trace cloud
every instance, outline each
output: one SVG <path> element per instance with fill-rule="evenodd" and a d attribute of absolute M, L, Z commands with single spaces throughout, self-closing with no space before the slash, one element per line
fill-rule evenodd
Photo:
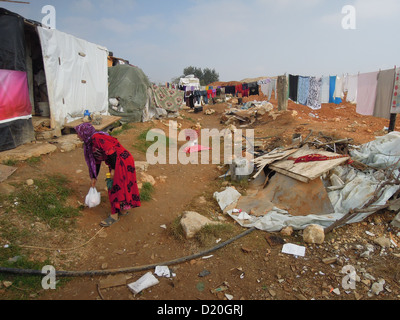
<path fill-rule="evenodd" d="M 373 19 L 373 20 L 377 19 L 381 20 L 382 19 L 386 19 L 394 17 L 398 17 L 400 13 L 400 1 L 396 0 L 382 0 L 378 1 L 374 0 L 357 0 L 354 5 L 356 9 L 358 17 L 366 20 Z"/>
<path fill-rule="evenodd" d="M 93 12 L 95 10 L 95 6 L 91 0 L 73 0 L 71 4 L 71 8 L 74 12 L 85 13 Z"/>

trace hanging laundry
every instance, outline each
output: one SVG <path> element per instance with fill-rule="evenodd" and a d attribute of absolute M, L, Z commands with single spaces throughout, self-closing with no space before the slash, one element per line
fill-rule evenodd
<path fill-rule="evenodd" d="M 345 93 L 346 91 L 347 93 L 346 101 L 354 104 L 357 102 L 357 98 L 358 80 L 358 75 L 348 75 L 345 80 L 344 89 Z"/>
<path fill-rule="evenodd" d="M 307 106 L 314 110 L 318 110 L 321 109 L 320 96 L 321 87 L 322 83 L 322 79 L 321 78 L 311 77 L 310 80 L 309 92 L 307 102 Z"/>
<path fill-rule="evenodd" d="M 259 80 L 258 79 L 257 84 L 261 86 L 262 84 L 266 84 L 270 83 L 270 79 L 266 78 L 266 79 Z"/>
<path fill-rule="evenodd" d="M 391 112 L 391 113 L 396 114 L 400 113 L 400 89 L 399 91 L 400 85 L 400 68 L 397 68 L 396 71 L 394 88 L 392 97 Z"/>
<path fill-rule="evenodd" d="M 247 83 L 244 83 L 242 86 L 242 96 L 244 97 L 248 97 L 249 95 L 249 87 Z"/>
<path fill-rule="evenodd" d="M 331 76 L 330 79 L 330 84 L 329 99 L 329 103 L 341 104 L 342 100 L 341 98 L 335 98 L 334 94 L 335 94 L 336 87 L 336 83 L 337 77 L 335 76 Z"/>
<path fill-rule="evenodd" d="M 269 83 L 261 83 L 260 85 L 260 89 L 262 93 L 266 96 L 268 96 L 269 92 L 269 89 L 271 85 L 270 81 Z"/>
<path fill-rule="evenodd" d="M 289 97 L 292 101 L 297 102 L 298 96 L 298 88 L 299 76 L 297 75 L 289 75 Z"/>
<path fill-rule="evenodd" d="M 328 76 L 324 77 L 322 77 L 321 91 L 320 94 L 320 102 L 326 104 L 324 103 L 329 103 L 330 87 L 330 77 Z"/>
<path fill-rule="evenodd" d="M 236 84 L 236 96 L 240 95 L 238 94 L 243 94 L 243 86 L 242 84 L 238 84 L 237 86 Z"/>
<path fill-rule="evenodd" d="M 234 86 L 228 86 L 226 87 L 225 88 L 225 92 L 226 94 L 230 94 L 235 95 L 236 93 L 236 87 Z"/>
<path fill-rule="evenodd" d="M 343 97 L 344 99 L 344 86 L 343 77 L 338 77 L 338 76 L 336 77 L 335 88 L 334 94 L 333 96 L 336 102 L 336 99 L 340 99 L 341 100 L 340 102 L 341 104 Z"/>
<path fill-rule="evenodd" d="M 383 118 L 390 119 L 391 106 L 393 95 L 394 84 L 395 78 L 395 69 L 380 71 L 378 75 L 377 93 L 376 98 L 374 112 L 373 116 Z"/>
<path fill-rule="evenodd" d="M 364 115 L 368 115 L 372 116 L 374 112 L 377 91 L 377 87 L 378 77 L 379 71 L 375 72 L 365 73 L 359 75 L 358 83 L 357 98 L 357 110 L 356 108 L 357 113 Z"/>
<path fill-rule="evenodd" d="M 277 85 L 277 79 L 271 79 L 271 85 L 269 89 L 269 99 L 271 99 L 272 93 L 273 91 L 275 94 L 275 100 L 279 99 L 278 98 L 277 93 L 278 92 Z"/>
<path fill-rule="evenodd" d="M 249 96 L 258 95 L 259 95 L 259 87 L 257 82 L 253 82 L 248 84 L 249 92 Z"/>
<path fill-rule="evenodd" d="M 305 105 L 307 104 L 308 94 L 309 94 L 310 78 L 308 77 L 299 76 L 298 87 L 298 97 L 297 99 L 299 104 Z"/>

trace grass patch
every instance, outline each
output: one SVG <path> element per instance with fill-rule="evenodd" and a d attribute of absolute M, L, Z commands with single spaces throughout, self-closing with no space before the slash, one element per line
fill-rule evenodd
<path fill-rule="evenodd" d="M 199 243 L 201 246 L 206 247 L 215 246 L 216 241 L 217 239 L 230 237 L 234 231 L 234 227 L 232 225 L 228 224 L 217 224 L 213 225 L 207 225 L 202 228 L 196 235 L 196 239 Z"/>
<path fill-rule="evenodd" d="M 154 187 L 151 183 L 147 182 L 145 182 L 142 187 L 140 191 L 140 197 L 141 201 L 148 202 L 152 200 L 152 194 L 154 191 Z"/>
<path fill-rule="evenodd" d="M 180 222 L 181 222 L 181 220 L 182 216 L 179 216 L 172 222 L 170 228 L 168 228 L 168 231 L 171 236 L 180 241 L 184 240 L 185 238 L 183 228 Z"/>
<path fill-rule="evenodd" d="M 123 124 L 119 127 L 113 130 L 110 135 L 114 137 L 120 135 L 124 132 L 133 128 L 130 124 L 126 123 L 127 124 Z"/>
<path fill-rule="evenodd" d="M 37 218 L 46 223 L 52 228 L 59 228 L 64 229 L 71 226 L 71 223 L 75 221 L 72 218 L 78 217 L 80 213 L 78 209 L 66 206 L 66 201 L 73 191 L 67 187 L 69 182 L 65 176 L 61 175 L 54 175 L 40 180 L 36 180 L 33 186 L 27 186 L 23 185 L 18 188 L 15 194 L 9 196 L 9 201 L 18 213 Z"/>
<path fill-rule="evenodd" d="M 3 297 L 9 300 L 25 300 L 34 298 L 43 290 L 42 285 L 42 277 L 30 275 L 21 275 L 1 274 L 0 272 L 0 282 L 4 284 L 4 283 L 9 282 L 10 287 L 6 289 L 7 294 Z M 22 256 L 15 256 L 7 261 L 2 263 L 2 267 L 6 268 L 28 270 L 41 270 L 44 266 L 52 264 L 48 261 L 46 261 L 41 263 L 33 261 L 29 261 L 26 257 Z"/>
<path fill-rule="evenodd" d="M 12 160 L 11 159 L 3 161 L 3 165 L 7 166 L 11 166 L 12 167 L 16 165 L 17 165 L 18 161 L 16 160 Z"/>
<path fill-rule="evenodd" d="M 28 164 L 32 165 L 36 165 L 36 164 L 40 163 L 41 159 L 40 157 L 31 157 L 33 158 L 28 158 L 30 159 L 26 160 Z"/>
<path fill-rule="evenodd" d="M 137 138 L 137 142 L 133 145 L 139 152 L 146 153 L 149 147 L 158 142 L 158 139 L 160 137 L 156 134 L 151 132 L 152 128 L 150 128 L 140 133 L 138 137 Z M 170 140 L 168 136 L 165 136 L 166 142 L 166 146 L 167 148 L 170 144 Z M 148 136 L 152 141 L 147 141 Z"/>

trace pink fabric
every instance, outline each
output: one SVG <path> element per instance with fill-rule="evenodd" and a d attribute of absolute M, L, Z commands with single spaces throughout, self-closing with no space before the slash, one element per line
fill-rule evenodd
<path fill-rule="evenodd" d="M 357 110 L 356 108 L 357 113 L 364 115 L 373 115 L 374 111 L 377 93 L 378 78 L 379 72 L 364 73 L 359 75 L 358 83 L 357 104 Z"/>
<path fill-rule="evenodd" d="M 0 121 L 31 115 L 32 113 L 32 107 L 30 101 L 28 84 L 26 72 L 5 70 L 0 70 Z"/>
<path fill-rule="evenodd" d="M 208 148 L 200 145 L 196 145 L 194 146 L 185 148 L 184 152 L 185 151 L 187 153 L 191 153 L 198 152 L 206 150 L 211 150 L 211 148 Z"/>

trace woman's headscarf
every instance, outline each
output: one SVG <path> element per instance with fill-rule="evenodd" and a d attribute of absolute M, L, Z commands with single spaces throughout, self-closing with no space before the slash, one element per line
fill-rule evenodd
<path fill-rule="evenodd" d="M 74 128 L 77 133 L 82 139 L 84 143 L 84 151 L 85 159 L 89 168 L 90 177 L 93 178 L 97 178 L 97 176 L 96 161 L 94 156 L 93 151 L 92 139 L 93 135 L 97 133 L 96 129 L 89 123 L 84 123 Z M 98 132 L 104 134 L 108 135 L 107 134 L 103 132 Z"/>

